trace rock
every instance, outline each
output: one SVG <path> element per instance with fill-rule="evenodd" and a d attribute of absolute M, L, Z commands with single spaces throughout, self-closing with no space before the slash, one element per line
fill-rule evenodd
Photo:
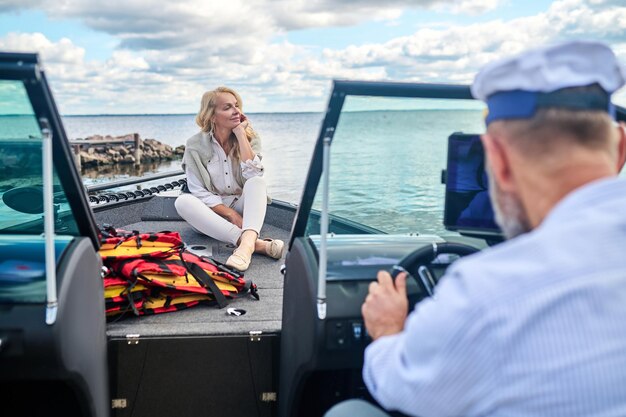
<path fill-rule="evenodd" d="M 81 163 L 81 167 L 90 167 L 108 164 L 109 160 L 105 157 L 98 154 L 81 151 L 80 153 Z"/>
<path fill-rule="evenodd" d="M 129 153 L 129 152 L 125 146 L 119 145 L 117 146 L 115 146 L 111 149 L 123 156 L 124 156 Z"/>
<path fill-rule="evenodd" d="M 74 150 L 79 152 L 82 168 L 90 168 L 107 165 L 136 163 L 135 152 L 136 134 L 128 134 L 123 136 L 113 137 L 110 135 L 95 135 L 88 137 L 81 141 L 73 140 L 71 144 Z M 184 145 L 175 148 L 151 138 L 143 140 L 138 137 L 141 159 L 141 163 L 155 162 L 169 160 L 179 157 L 184 153 Z M 92 141 L 91 145 L 83 141 Z"/>

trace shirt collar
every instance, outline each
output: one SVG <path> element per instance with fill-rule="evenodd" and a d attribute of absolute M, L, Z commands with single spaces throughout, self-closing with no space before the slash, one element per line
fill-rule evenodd
<path fill-rule="evenodd" d="M 212 132 L 211 131 L 207 133 L 210 142 L 214 143 L 219 145 L 219 142 L 218 142 Z"/>
<path fill-rule="evenodd" d="M 216 146 L 221 150 L 224 151 L 224 150 L 221 145 L 217 140 L 213 134 L 212 132 L 208 132 L 207 134 L 209 138 L 209 141 Z M 232 153 L 233 153 L 234 149 L 231 149 L 229 153 L 225 155 L 228 157 L 231 157 Z"/>

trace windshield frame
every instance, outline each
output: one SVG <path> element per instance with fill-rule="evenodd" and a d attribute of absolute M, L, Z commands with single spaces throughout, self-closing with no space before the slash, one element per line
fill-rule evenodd
<path fill-rule="evenodd" d="M 53 160 L 56 173 L 64 190 L 80 234 L 90 238 L 95 249 L 99 248 L 99 241 L 97 229 L 92 210 L 89 205 L 83 183 L 75 165 L 68 139 L 51 91 L 37 54 L 21 53 L 0 53 L 0 79 L 23 82 L 40 129 L 42 129 L 42 121 L 48 121 L 48 127 L 52 133 Z"/>
<path fill-rule="evenodd" d="M 334 80 L 332 91 L 318 138 L 315 145 L 303 191 L 291 232 L 289 246 L 290 248 L 295 238 L 305 236 L 307 224 L 322 173 L 323 153 L 323 142 L 326 137 L 332 138 L 336 129 L 345 100 L 346 96 L 361 96 L 407 98 L 461 99 L 473 99 L 469 87 L 465 85 L 410 83 Z"/>
<path fill-rule="evenodd" d="M 289 249 L 296 238 L 305 236 L 309 219 L 322 174 L 323 166 L 323 144 L 325 138 L 330 138 L 332 145 L 332 139 L 337 127 L 344 103 L 347 96 L 359 96 L 405 98 L 448 99 L 462 99 L 475 100 L 468 85 L 414 83 L 334 80 L 332 90 L 323 121 L 313 152 L 301 199 L 292 227 L 289 244 Z M 615 104 L 616 121 L 626 121 L 626 109 Z"/>

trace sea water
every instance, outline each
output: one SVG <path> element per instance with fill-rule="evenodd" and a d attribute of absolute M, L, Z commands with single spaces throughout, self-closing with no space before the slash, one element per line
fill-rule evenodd
<path fill-rule="evenodd" d="M 447 137 L 456 130 L 479 134 L 484 128 L 481 113 L 474 109 L 415 110 L 353 111 L 341 114 L 331 149 L 330 213 L 392 233 L 440 233 L 444 231 L 442 223 L 444 187 L 441 182 L 441 172 L 446 163 Z M 324 113 L 279 113 L 275 114 L 250 114 L 249 118 L 262 140 L 265 175 L 269 191 L 273 198 L 295 203 L 300 202 L 315 143 L 319 135 Z M 69 138 L 81 138 L 96 134 L 122 135 L 137 132 L 143 138 L 153 138 L 175 147 L 185 143 L 186 139 L 198 131 L 193 115 L 100 116 L 63 117 Z M 139 174 L 100 171 L 87 173 L 84 177 L 86 184 L 180 169 L 180 160 L 161 164 L 150 165 Z M 321 208 L 319 188 L 313 207 Z"/>
<path fill-rule="evenodd" d="M 297 203 L 299 202 L 312 152 L 323 117 L 323 113 L 280 113 L 276 114 L 250 114 L 249 118 L 262 141 L 262 155 L 270 194 L 280 200 Z M 93 135 L 109 135 L 116 136 L 131 133 L 138 133 L 142 139 L 153 138 L 174 147 L 185 144 L 188 138 L 200 130 L 194 120 L 195 114 L 182 115 L 110 116 L 76 116 L 62 117 L 69 139 L 83 138 Z M 180 160 L 158 164 L 147 164 L 139 174 L 130 169 L 123 170 L 103 167 L 96 171 L 92 170 L 84 173 L 84 182 L 88 185 L 155 173 L 180 170 Z"/>
<path fill-rule="evenodd" d="M 389 233 L 442 233 L 443 203 L 444 187 L 441 182 L 441 172 L 446 162 L 446 138 L 453 132 L 480 133 L 484 128 L 480 112 L 473 110 L 417 110 L 353 111 L 341 115 L 331 148 L 330 213 L 374 227 Z M 247 115 L 261 138 L 263 161 L 268 189 L 273 198 L 298 204 L 301 199 L 315 143 L 319 135 L 324 113 L 261 113 Z M 199 131 L 192 114 L 182 115 L 81 116 L 63 116 L 63 123 L 69 139 L 84 138 L 93 135 L 110 135 L 114 136 L 137 133 L 144 139 L 152 138 L 175 147 L 184 144 L 186 139 Z M 143 176 L 160 172 L 180 170 L 180 159 L 157 164 L 144 164 L 139 170 L 117 165 L 82 172 L 85 185 Z M 319 187 L 313 207 L 321 208 Z"/>

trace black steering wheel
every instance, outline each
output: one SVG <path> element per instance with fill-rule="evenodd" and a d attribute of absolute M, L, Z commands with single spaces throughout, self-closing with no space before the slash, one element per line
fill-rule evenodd
<path fill-rule="evenodd" d="M 397 265 L 393 266 L 390 272 L 394 280 L 398 274 L 405 271 L 409 276 L 414 278 L 422 292 L 429 296 L 433 295 L 436 282 L 434 275 L 428 265 L 437 258 L 440 254 L 451 254 L 461 256 L 470 255 L 480 250 L 468 245 L 457 243 L 434 243 L 418 249 L 412 252 L 402 259 Z"/>

